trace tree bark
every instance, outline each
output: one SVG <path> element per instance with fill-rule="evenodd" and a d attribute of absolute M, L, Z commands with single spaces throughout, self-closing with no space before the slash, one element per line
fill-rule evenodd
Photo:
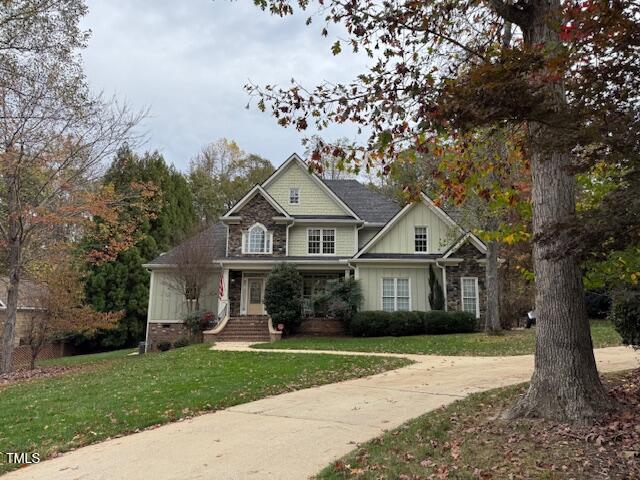
<path fill-rule="evenodd" d="M 485 330 L 486 334 L 496 334 L 501 331 L 499 290 L 497 242 L 493 241 L 487 242 L 486 287 L 486 294 L 487 304 Z"/>
<path fill-rule="evenodd" d="M 550 151 L 545 145 L 551 137 L 562 134 L 542 124 L 532 123 L 529 128 L 532 152 L 532 169 L 533 231 L 534 235 L 533 258 L 535 276 L 537 327 L 535 354 L 535 368 L 527 394 L 506 414 L 505 418 L 526 417 L 541 417 L 561 421 L 587 423 L 600 416 L 614 405 L 599 380 L 593 350 L 589 323 L 586 313 L 582 275 L 577 258 L 566 248 L 567 242 L 561 230 L 549 235 L 560 224 L 575 215 L 575 179 L 568 169 L 571 159 L 569 151 Z M 560 14 L 560 0 L 538 0 L 532 3 L 530 24 L 523 29 L 526 45 L 544 45 L 552 49 L 558 44 L 558 29 Z M 548 88 L 557 109 L 563 109 L 567 103 L 563 81 L 558 81 Z"/>
<path fill-rule="evenodd" d="M 13 356 L 13 349 L 18 302 L 18 297 L 20 277 L 21 257 L 21 238 L 20 225 L 15 214 L 19 207 L 18 198 L 18 188 L 15 179 L 10 179 L 7 183 L 7 204 L 9 217 L 7 245 L 8 251 L 8 258 L 9 280 L 7 292 L 6 317 L 3 331 L 2 346 L 2 361 L 0 365 L 0 371 L 3 373 L 11 372 Z"/>

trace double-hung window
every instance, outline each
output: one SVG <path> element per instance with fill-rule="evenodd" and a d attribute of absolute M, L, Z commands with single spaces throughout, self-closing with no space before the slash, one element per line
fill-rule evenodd
<path fill-rule="evenodd" d="M 477 319 L 479 316 L 479 307 L 478 284 L 478 277 L 461 277 L 461 288 L 462 310 L 473 314 Z"/>
<path fill-rule="evenodd" d="M 307 230 L 308 236 L 308 253 L 318 255 L 322 254 L 325 255 L 330 255 L 335 254 L 335 246 L 336 234 L 335 229 L 330 229 L 312 228 Z"/>
<path fill-rule="evenodd" d="M 290 188 L 289 191 L 289 204 L 299 204 L 300 202 L 300 193 L 299 188 Z"/>
<path fill-rule="evenodd" d="M 242 251 L 246 254 L 267 254 L 272 253 L 272 233 L 267 231 L 267 230 L 262 224 L 254 224 L 248 231 L 243 234 L 243 246 Z"/>
<path fill-rule="evenodd" d="M 389 312 L 398 311 L 409 311 L 411 308 L 410 283 L 408 278 L 382 278 L 382 309 Z"/>
<path fill-rule="evenodd" d="M 428 253 L 428 228 L 425 226 L 416 226 L 414 232 L 414 248 L 416 253 Z"/>

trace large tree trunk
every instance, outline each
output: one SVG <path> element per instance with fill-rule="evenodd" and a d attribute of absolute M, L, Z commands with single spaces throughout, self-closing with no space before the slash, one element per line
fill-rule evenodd
<path fill-rule="evenodd" d="M 496 334 L 501 331 L 501 327 L 499 305 L 499 290 L 498 265 L 497 242 L 490 240 L 487 245 L 486 284 L 486 294 L 487 304 L 485 328 L 485 332 L 489 334 Z"/>
<path fill-rule="evenodd" d="M 12 215 L 12 212 L 16 212 L 19 207 L 18 200 L 17 186 L 14 181 L 10 180 L 7 184 L 7 203 L 9 215 L 9 223 L 7 243 L 8 255 L 9 282 L 7 292 L 6 317 L 3 331 L 2 346 L 2 359 L 0 367 L 0 372 L 5 373 L 11 371 L 13 356 L 13 349 L 18 302 L 18 296 L 20 277 L 21 251 L 21 245 L 20 226 L 16 215 Z"/>
<path fill-rule="evenodd" d="M 534 235 L 533 258 L 535 271 L 537 328 L 535 356 L 535 368 L 527 394 L 506 414 L 507 419 L 522 416 L 547 418 L 562 421 L 587 422 L 601 415 L 613 405 L 599 379 L 594 357 L 589 323 L 586 313 L 581 271 L 575 257 L 566 247 L 566 240 L 562 232 L 553 230 L 575 214 L 575 179 L 568 169 L 571 159 L 568 148 L 564 150 L 544 148 L 560 133 L 544 125 L 532 123 L 530 129 L 532 150 L 533 212 L 533 231 Z M 532 23 L 524 30 L 525 42 L 529 45 L 557 46 L 560 11 L 560 0 L 537 0 L 532 5 Z M 549 92 L 559 111 L 566 106 L 566 97 L 563 82 L 558 82 L 550 86 Z"/>

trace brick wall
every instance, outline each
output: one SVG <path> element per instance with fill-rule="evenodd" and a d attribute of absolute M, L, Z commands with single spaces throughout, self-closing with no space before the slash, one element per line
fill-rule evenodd
<path fill-rule="evenodd" d="M 149 329 L 147 341 L 149 342 L 147 350 L 150 351 L 157 351 L 158 344 L 165 342 L 173 343 L 178 339 L 182 337 L 190 338 L 190 330 L 182 323 L 149 323 Z"/>
<path fill-rule="evenodd" d="M 252 258 L 261 258 L 265 255 L 246 254 L 242 255 L 242 233 L 246 231 L 256 223 L 260 223 L 266 227 L 273 235 L 272 256 L 286 256 L 286 224 L 277 224 L 273 221 L 273 217 L 282 216 L 282 214 L 272 207 L 270 203 L 261 195 L 257 194 L 240 210 L 235 214 L 242 217 L 240 223 L 229 225 L 228 249 L 228 256 L 242 256 Z"/>
<path fill-rule="evenodd" d="M 461 277 L 478 277 L 478 287 L 480 314 L 479 326 L 482 326 L 485 317 L 486 307 L 485 280 L 485 265 L 477 261 L 486 257 L 469 243 L 465 243 L 459 250 L 452 254 L 452 257 L 465 259 L 458 266 L 446 266 L 447 296 L 447 306 L 448 310 L 462 310 L 461 301 Z"/>
<path fill-rule="evenodd" d="M 298 335 L 345 335 L 346 331 L 343 324 L 340 320 L 325 318 L 308 318 L 302 322 L 296 333 Z"/>

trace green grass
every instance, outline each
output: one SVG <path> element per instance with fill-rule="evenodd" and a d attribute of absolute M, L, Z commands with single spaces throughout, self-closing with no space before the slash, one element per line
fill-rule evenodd
<path fill-rule="evenodd" d="M 533 354 L 535 344 L 535 329 L 508 331 L 501 335 L 489 336 L 483 333 L 408 336 L 404 337 L 374 337 L 364 338 L 342 337 L 295 337 L 278 342 L 253 345 L 254 348 L 281 349 L 332 350 L 367 352 L 377 352 L 466 356 L 499 356 Z M 621 339 L 610 322 L 595 320 L 591 322 L 593 342 L 596 348 L 621 345 Z"/>
<path fill-rule="evenodd" d="M 354 357 L 330 355 L 306 355 L 253 352 L 211 352 L 208 345 L 198 345 L 163 353 L 126 357 L 95 363 L 90 369 L 57 377 L 14 384 L 0 389 L 0 452 L 38 452 L 44 459 L 55 452 L 64 451 L 153 425 L 166 423 L 201 412 L 217 410 L 270 395 L 372 374 L 406 365 L 411 362 L 402 358 Z M 0 473 L 8 471 L 12 466 L 0 463 Z"/>
<path fill-rule="evenodd" d="M 78 355 L 38 361 L 36 366 L 72 366 L 90 364 L 124 357 L 132 353 L 137 351 L 137 349 L 128 348 L 128 349 L 117 350 L 113 351 L 94 354 Z"/>

